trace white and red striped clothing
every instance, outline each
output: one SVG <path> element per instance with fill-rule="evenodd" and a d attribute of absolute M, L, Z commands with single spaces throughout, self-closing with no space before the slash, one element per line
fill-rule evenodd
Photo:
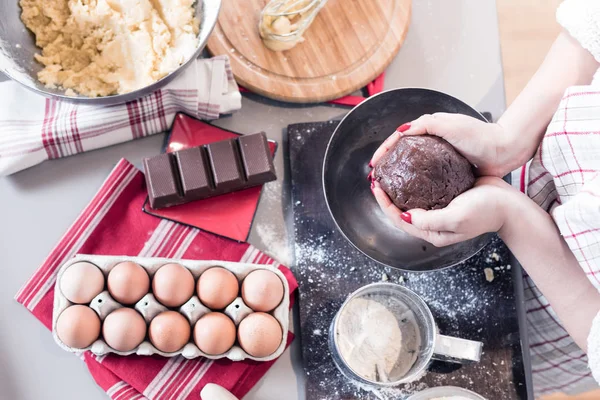
<path fill-rule="evenodd" d="M 539 148 L 529 168 L 528 195 L 551 214 L 566 242 L 593 284 L 600 290 L 600 87 L 585 86 L 568 88 Z M 600 369 L 592 357 L 593 345 L 589 349 L 591 372 L 586 356 L 572 340 L 566 331 L 560 324 L 555 313 L 530 279 L 526 277 L 526 297 L 535 392 L 541 394 L 557 391 L 573 393 L 595 388 L 597 384 L 592 375 L 600 376 Z M 590 335 L 590 343 L 600 342 L 600 329 Z"/>
<path fill-rule="evenodd" d="M 544 138 L 529 168 L 527 192 L 532 199 L 551 214 L 568 245 L 593 284 L 600 290 L 600 85 L 592 84 L 591 86 L 573 87 L 567 90 L 548 128 Z M 525 277 L 525 292 L 534 382 L 535 395 L 556 392 L 576 393 L 599 387 L 593 375 L 600 379 L 600 352 L 596 343 L 600 343 L 600 319 L 595 323 L 590 338 L 590 361 L 574 342 L 559 322 L 556 315 L 529 277 Z M 600 0 L 565 0 L 557 10 L 557 21 L 600 62 Z"/>

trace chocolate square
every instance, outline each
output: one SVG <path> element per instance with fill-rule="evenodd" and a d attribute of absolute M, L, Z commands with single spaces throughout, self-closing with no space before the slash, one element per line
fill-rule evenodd
<path fill-rule="evenodd" d="M 170 154 L 160 154 L 162 155 L 144 159 L 143 163 L 150 204 L 152 208 L 156 209 L 170 206 L 181 203 L 182 199 L 179 189 L 178 174 Z"/>
<path fill-rule="evenodd" d="M 257 134 L 241 136 L 238 141 L 245 173 L 248 185 L 256 185 L 270 181 L 275 180 L 276 176 L 272 158 L 265 133 L 262 132 Z"/>
<path fill-rule="evenodd" d="M 211 194 L 212 190 L 211 185 L 211 176 L 208 167 L 208 157 L 203 147 L 194 147 L 174 153 L 180 175 L 181 181 L 182 193 L 186 201 L 191 201 L 207 197 Z"/>
<path fill-rule="evenodd" d="M 213 181 L 215 185 L 215 190 L 219 193 L 223 193 L 242 188 L 245 181 L 241 166 L 241 162 L 237 143 L 233 140 L 227 140 L 209 144 L 206 147 L 209 157 L 211 167 L 213 174 Z"/>

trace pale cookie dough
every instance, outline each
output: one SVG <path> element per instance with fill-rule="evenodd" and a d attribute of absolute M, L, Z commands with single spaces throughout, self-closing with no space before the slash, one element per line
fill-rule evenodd
<path fill-rule="evenodd" d="M 35 35 L 37 44 L 43 51 L 34 58 L 46 67 L 38 75 L 38 79 L 49 88 L 64 88 L 67 94 L 78 94 L 93 97 L 127 93 L 147 86 L 167 75 L 192 56 L 198 45 L 199 20 L 195 16 L 194 4 L 197 0 L 20 0 L 23 22 Z"/>

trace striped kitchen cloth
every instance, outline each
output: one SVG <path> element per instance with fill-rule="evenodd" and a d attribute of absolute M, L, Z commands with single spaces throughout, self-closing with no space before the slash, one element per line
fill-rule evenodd
<path fill-rule="evenodd" d="M 528 174 L 522 173 L 522 178 L 527 184 L 526 191 L 530 198 L 551 214 L 563 237 L 592 283 L 600 291 L 600 89 L 598 85 L 572 87 L 567 89 L 555 114 L 550 123 L 540 146 L 529 167 Z M 534 384 L 536 396 L 556 392 L 577 393 L 599 387 L 589 369 L 586 355 L 573 341 L 561 324 L 552 308 L 530 278 L 525 278 L 525 293 Z M 567 281 L 564 290 L 569 290 Z"/>
<path fill-rule="evenodd" d="M 168 85 L 147 96 L 124 104 L 108 106 L 79 105 L 63 101 L 48 99 L 24 88 L 16 82 L 8 81 L 0 83 L 0 176 L 9 175 L 47 160 L 64 157 L 166 131 L 170 126 L 177 112 L 183 112 L 201 119 L 212 120 L 241 108 L 241 96 L 233 76 L 227 55 L 207 59 L 198 59 Z"/>
<path fill-rule="evenodd" d="M 16 299 L 38 318 L 47 328 L 51 330 L 54 289 L 58 268 L 77 253 L 88 254 L 121 255 L 235 261 L 273 265 L 279 268 L 287 278 L 292 294 L 297 288 L 297 282 L 289 270 L 246 243 L 240 243 L 192 228 L 142 213 L 142 205 L 147 196 L 143 174 L 126 160 L 121 160 L 117 165 L 89 204 L 79 216 L 41 266 L 17 294 Z M 90 352 L 84 352 L 82 357 L 97 383 L 112 399 L 129 400 L 145 398 L 154 399 L 199 399 L 199 394 L 204 385 L 211 382 L 221 385 L 241 399 L 268 370 L 274 362 L 215 360 L 200 358 L 189 360 L 181 356 L 166 358 L 158 356 L 120 356 L 114 355 L 96 356 Z M 294 334 L 288 331 L 287 340 L 289 345 L 293 339 Z"/>

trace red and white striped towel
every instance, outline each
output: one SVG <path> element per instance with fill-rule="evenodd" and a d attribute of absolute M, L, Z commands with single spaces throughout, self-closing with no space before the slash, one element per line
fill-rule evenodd
<path fill-rule="evenodd" d="M 183 112 L 201 119 L 213 119 L 241 108 L 241 97 L 226 55 L 208 59 L 198 59 L 167 86 L 147 96 L 125 104 L 110 106 L 77 105 L 73 103 L 48 99 L 34 93 L 11 81 L 0 82 L 0 176 L 11 174 L 38 164 L 45 160 L 63 157 L 163 132 L 169 128 L 177 112 Z"/>
<path fill-rule="evenodd" d="M 570 87 L 566 92 L 538 150 L 529 169 L 527 193 L 539 205 L 550 212 L 566 242 L 593 284 L 600 290 L 600 91 L 597 86 Z M 559 322 L 557 316 L 531 280 L 526 276 L 525 290 L 534 383 L 536 395 L 559 391 L 574 393 L 598 387 L 589 368 L 586 356 L 573 341 Z M 564 290 L 569 290 L 567 281 Z"/>
<path fill-rule="evenodd" d="M 94 197 L 37 271 L 17 294 L 15 299 L 35 315 L 47 328 L 51 329 L 54 288 L 58 268 L 77 253 L 90 254 L 121 255 L 238 261 L 278 266 L 288 280 L 291 293 L 297 289 L 297 283 L 290 271 L 248 244 L 240 243 L 192 228 L 142 213 L 142 205 L 147 196 L 143 174 L 126 160 L 121 160 Z M 121 357 L 116 355 L 96 356 L 86 351 L 82 356 L 96 382 L 114 399 L 129 400 L 144 398 L 157 399 L 198 399 L 201 388 L 211 382 L 221 385 L 240 398 L 244 396 L 275 362 L 264 362 L 197 359 L 187 360 L 181 356 L 172 358 L 133 356 Z M 288 346 L 294 337 L 290 331 L 287 336 Z"/>

